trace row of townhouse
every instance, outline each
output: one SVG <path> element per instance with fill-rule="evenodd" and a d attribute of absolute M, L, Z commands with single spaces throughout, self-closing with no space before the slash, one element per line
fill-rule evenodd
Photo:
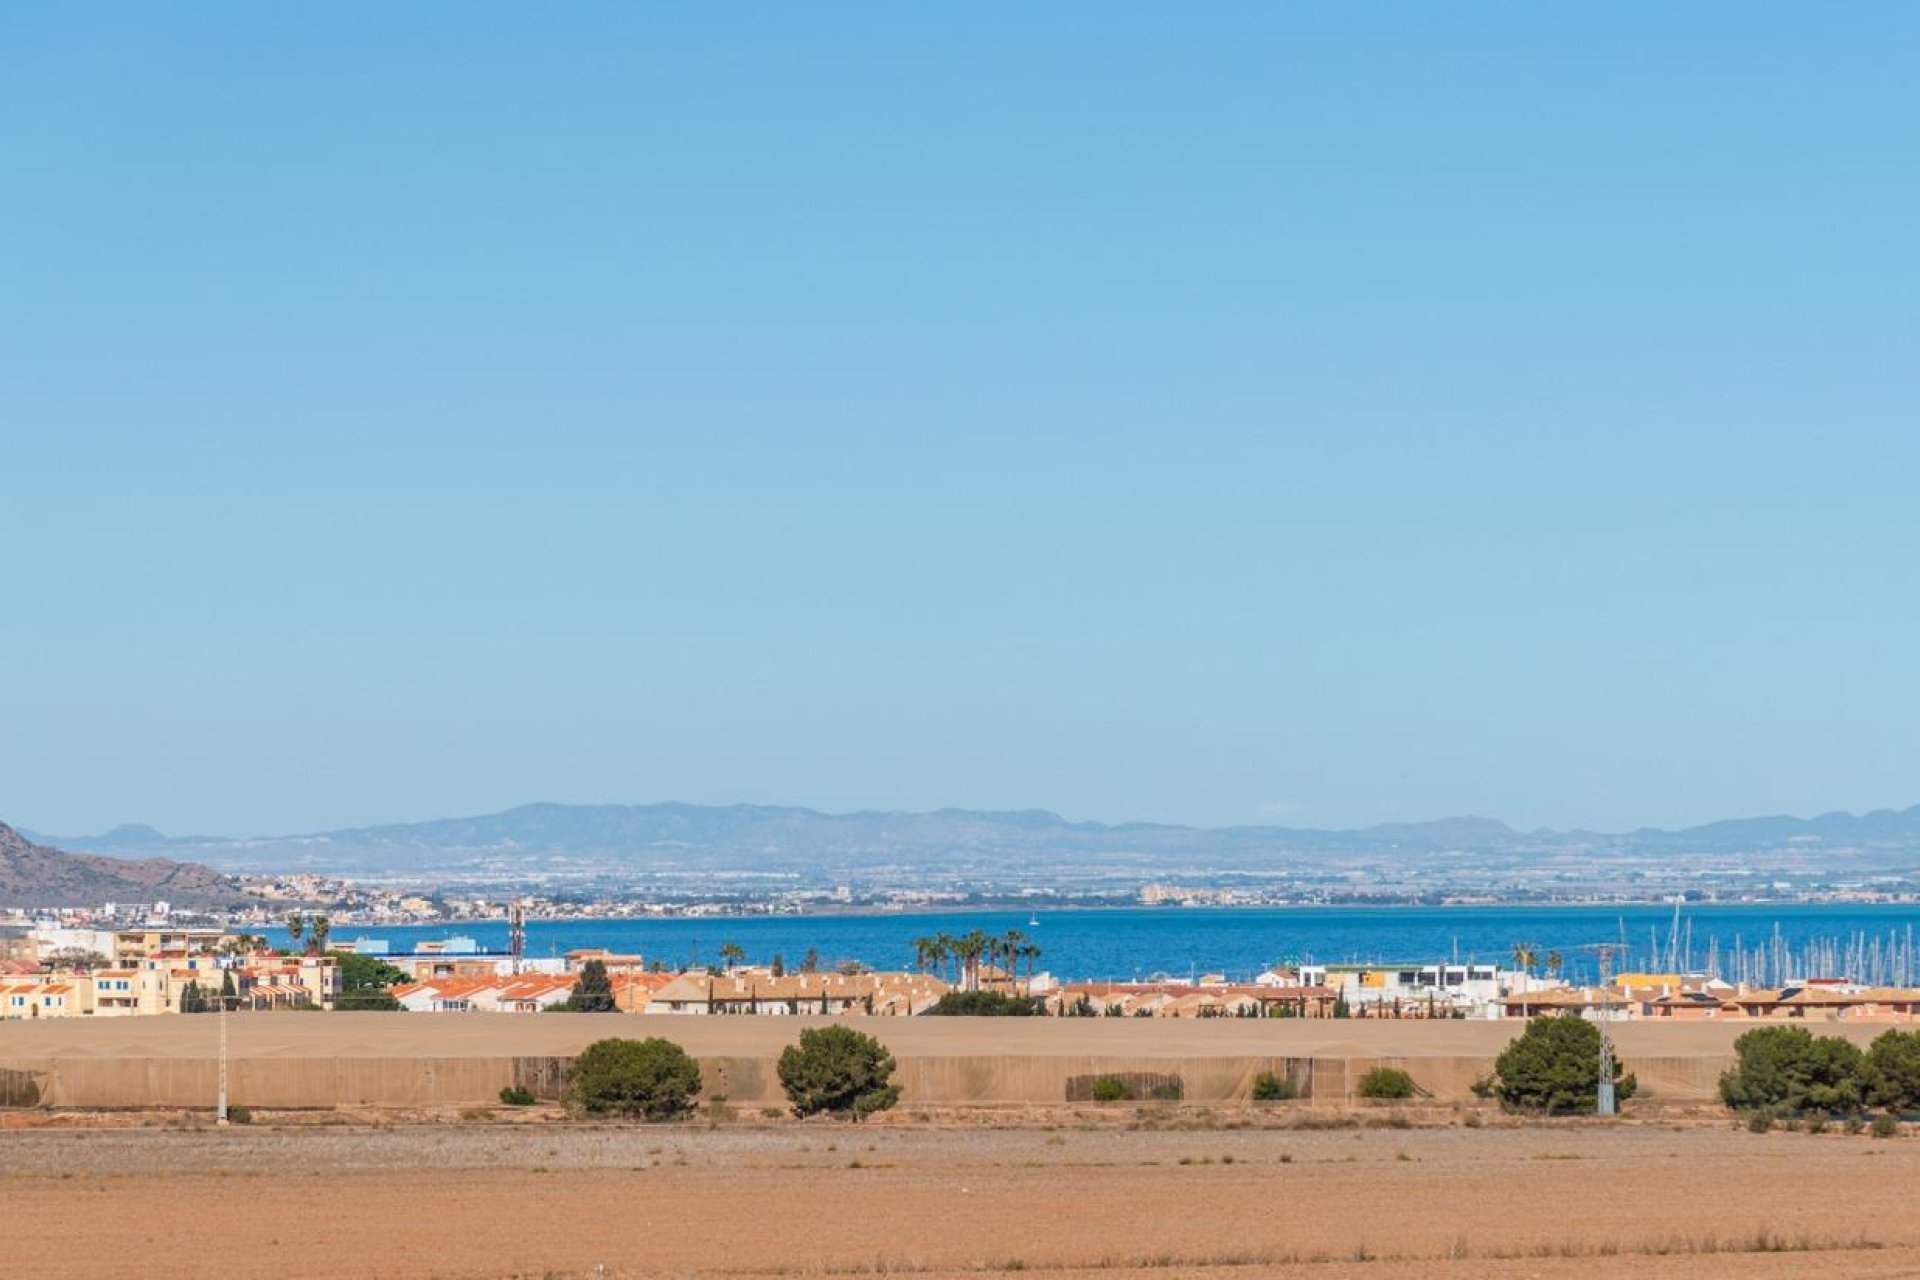
<path fill-rule="evenodd" d="M 403 1010 L 411 1012 L 445 1013 L 462 1012 L 541 1012 L 551 1005 L 564 1002 L 572 991 L 575 981 L 572 977 L 533 974 L 520 976 L 446 977 L 402 984 L 390 989 Z"/>
<path fill-rule="evenodd" d="M 0 978 L 0 1019 L 17 1020 L 57 1017 L 137 1016 L 179 1013 L 195 990 L 217 1005 L 231 978 L 231 1009 L 262 1010 L 331 1005 L 341 989 L 337 962 L 329 957 L 275 955 L 269 952 L 228 956 L 178 951 L 162 951 L 109 967 L 17 973 Z"/>
<path fill-rule="evenodd" d="M 743 970 L 728 974 L 687 973 L 675 976 L 652 993 L 643 1012 L 672 1015 L 805 1015 L 915 1016 L 925 1012 L 950 990 L 948 983 L 929 974 L 906 972 L 788 972 L 776 976 L 769 970 Z"/>
<path fill-rule="evenodd" d="M 1691 1021 L 1851 1021 L 1877 1023 L 1920 1022 L 1920 988 L 1869 987 L 1838 980 L 1812 980 L 1775 988 L 1753 988 L 1713 979 L 1669 975 L 1671 980 L 1653 983 L 1629 982 L 1602 987 L 1561 988 L 1512 996 L 1500 1002 L 1507 1016 L 1578 1016 L 1593 1019 Z"/>
<path fill-rule="evenodd" d="M 1501 997 L 1547 984 L 1532 975 L 1487 964 L 1450 962 L 1369 963 L 1276 965 L 1245 984 L 1229 983 L 1222 975 L 1208 974 L 1186 981 L 1165 979 L 1147 982 L 1068 983 L 1048 997 L 1049 1012 L 1084 1015 L 1194 1017 L 1333 1017 L 1418 1019 L 1498 1016 Z"/>
<path fill-rule="evenodd" d="M 844 1014 L 880 1016 L 910 1016 L 924 1012 L 948 990 L 947 984 L 928 975 L 900 973 L 803 973 L 775 975 L 758 969 L 730 974 L 613 972 L 608 975 L 618 1011 L 658 1015 L 755 1015 Z M 524 974 L 504 976 L 436 977 L 391 988 L 402 1009 L 415 1012 L 539 1012 L 565 1001 L 574 989 L 576 976 Z"/>
<path fill-rule="evenodd" d="M 1196 982 L 1066 983 L 1046 997 L 1046 1012 L 1061 1016 L 1152 1017 L 1288 1017 L 1321 1018 L 1333 1016 L 1340 994 L 1327 986 L 1283 985 L 1275 983 L 1232 984 L 1202 980 Z"/>
<path fill-rule="evenodd" d="M 566 1001 L 577 983 L 577 975 L 540 972 L 501 975 L 496 973 L 435 977 L 400 984 L 390 989 L 403 1010 L 415 1012 L 540 1012 Z M 617 1009 L 622 1012 L 643 1013 L 654 991 L 674 980 L 674 975 L 633 970 L 618 970 L 608 973 Z"/>

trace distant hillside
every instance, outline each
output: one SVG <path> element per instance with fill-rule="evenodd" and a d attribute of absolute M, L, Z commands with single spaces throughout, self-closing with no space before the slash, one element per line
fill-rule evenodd
<path fill-rule="evenodd" d="M 101 856 L 69 853 L 31 842 L 10 826 L 0 822 L 0 905 L 29 907 L 92 906 L 107 902 L 141 902 L 164 901 L 181 906 L 212 906 L 246 900 L 235 881 L 204 866 L 159 858 L 131 861 Z"/>
<path fill-rule="evenodd" d="M 1729 820 L 1676 831 L 1646 829 L 1625 833 L 1518 831 L 1492 818 L 1460 817 L 1342 831 L 1253 826 L 1213 829 L 1161 824 L 1072 822 L 1044 810 L 823 813 L 799 807 L 663 805 L 530 804 L 491 815 L 242 840 L 200 836 L 168 838 L 148 827 L 120 827 L 102 837 L 64 839 L 58 843 L 97 851 L 188 858 L 228 869 L 427 873 L 477 870 L 739 870 L 830 874 L 867 868 L 993 874 L 1050 865 L 1132 877 L 1182 874 L 1200 870 L 1257 871 L 1378 854 L 1406 866 L 1463 852 L 1522 863 L 1542 854 L 1576 852 L 1597 857 L 1701 853 L 1737 854 L 1825 847 L 1910 866 L 1920 855 L 1920 805 L 1903 811 Z"/>

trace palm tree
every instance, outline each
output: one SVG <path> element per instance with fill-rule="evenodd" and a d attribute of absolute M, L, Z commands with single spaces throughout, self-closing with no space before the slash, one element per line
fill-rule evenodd
<path fill-rule="evenodd" d="M 720 948 L 720 955 L 725 966 L 729 972 L 741 961 L 745 958 L 746 953 L 742 947 L 736 943 L 729 941 L 723 943 Z"/>
<path fill-rule="evenodd" d="M 945 974 L 950 986 L 958 986 L 958 966 L 960 959 L 957 938 L 943 931 L 936 934 L 934 940 L 936 961 L 945 967 Z"/>
<path fill-rule="evenodd" d="M 1028 981 L 1031 985 L 1035 972 L 1036 965 L 1041 953 L 1041 949 L 1037 943 L 1029 941 L 1022 943 L 1019 949 L 1020 958 L 1025 961 Z"/>
<path fill-rule="evenodd" d="M 309 927 L 312 951 L 316 953 L 324 952 L 331 930 L 330 920 L 324 914 L 313 917 Z"/>
<path fill-rule="evenodd" d="M 1562 953 L 1556 949 L 1549 949 L 1545 957 L 1545 965 L 1550 974 L 1557 977 L 1564 963 Z"/>
<path fill-rule="evenodd" d="M 912 943 L 915 953 L 917 971 L 924 973 L 930 968 L 937 968 L 946 960 L 946 949 L 943 939 L 944 935 L 929 935 L 916 938 Z"/>
<path fill-rule="evenodd" d="M 306 922 L 304 917 L 297 912 L 290 915 L 285 926 L 291 942 L 291 949 L 298 950 L 306 929 Z"/>
<path fill-rule="evenodd" d="M 1010 929 L 1003 935 L 998 950 L 1009 982 L 1015 975 L 1015 969 L 1022 945 L 1025 941 L 1025 935 L 1019 929 Z"/>
<path fill-rule="evenodd" d="M 956 941 L 955 946 L 963 963 L 963 973 L 966 989 L 972 991 L 979 991 L 980 965 L 982 960 L 989 952 L 992 941 L 984 931 L 975 929 Z"/>
<path fill-rule="evenodd" d="M 1513 957 L 1515 965 L 1521 972 L 1526 981 L 1522 984 L 1530 989 L 1530 970 L 1538 961 L 1539 957 L 1537 944 L 1526 942 L 1516 942 L 1513 946 Z M 1529 1004 L 1523 1002 L 1521 1012 L 1523 1017 L 1528 1016 L 1530 1012 Z"/>

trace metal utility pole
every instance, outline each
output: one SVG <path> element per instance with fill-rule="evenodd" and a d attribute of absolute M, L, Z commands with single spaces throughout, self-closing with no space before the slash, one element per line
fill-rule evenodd
<path fill-rule="evenodd" d="M 516 976 L 521 973 L 525 948 L 525 932 L 524 907 L 517 898 L 510 906 L 509 920 L 510 930 L 509 944 L 511 973 Z"/>
<path fill-rule="evenodd" d="M 216 1124 L 223 1127 L 229 1125 L 229 1031 L 228 1024 L 229 1002 L 223 980 L 220 990 L 218 1016 L 218 1052 Z M 223 971 L 223 979 L 232 972 L 224 960 L 219 964 Z"/>

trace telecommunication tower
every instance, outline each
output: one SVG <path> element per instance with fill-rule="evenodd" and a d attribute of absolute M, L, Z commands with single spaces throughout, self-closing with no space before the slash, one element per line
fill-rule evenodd
<path fill-rule="evenodd" d="M 1601 987 L 1598 1026 L 1600 1037 L 1599 1043 L 1596 1112 L 1602 1116 L 1615 1116 L 1617 1109 L 1614 1076 L 1614 1047 L 1611 1035 L 1613 1008 L 1611 983 L 1614 958 L 1623 948 L 1617 943 L 1587 944 L 1580 949 L 1595 952 L 1598 965 Z"/>

